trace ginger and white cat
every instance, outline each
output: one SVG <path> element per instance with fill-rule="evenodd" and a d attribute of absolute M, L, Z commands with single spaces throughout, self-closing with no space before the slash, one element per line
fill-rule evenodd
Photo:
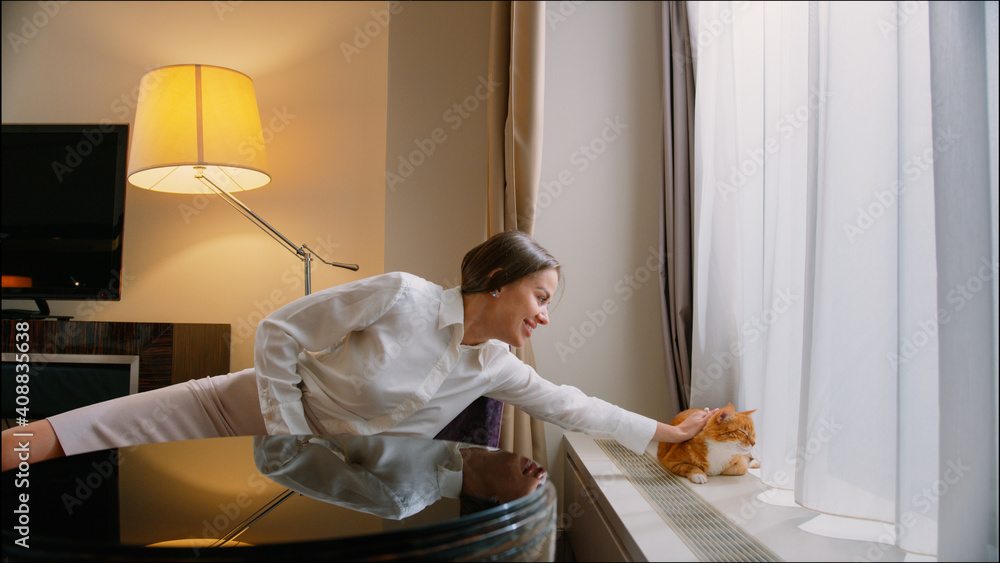
<path fill-rule="evenodd" d="M 756 461 L 751 462 L 752 458 L 750 452 L 755 443 L 755 434 L 753 421 L 750 416 L 756 410 L 737 412 L 731 402 L 726 407 L 715 412 L 709 419 L 702 431 L 687 441 L 678 443 L 659 443 L 657 457 L 666 469 L 697 484 L 707 483 L 709 475 L 744 475 L 749 467 L 760 466 Z M 679 424 L 698 409 L 689 409 L 678 414 L 670 424 L 674 425 Z"/>

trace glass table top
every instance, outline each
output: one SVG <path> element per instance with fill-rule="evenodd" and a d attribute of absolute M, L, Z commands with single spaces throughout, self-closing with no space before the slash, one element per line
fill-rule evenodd
<path fill-rule="evenodd" d="M 270 436 L 206 439 L 119 448 L 46 461 L 3 473 L 3 557 L 10 561 L 95 560 L 303 560 L 454 560 L 549 561 L 554 557 L 556 497 L 553 485 L 547 482 L 532 493 L 502 504 L 460 495 L 463 448 L 475 446 L 440 440 L 376 436 Z"/>

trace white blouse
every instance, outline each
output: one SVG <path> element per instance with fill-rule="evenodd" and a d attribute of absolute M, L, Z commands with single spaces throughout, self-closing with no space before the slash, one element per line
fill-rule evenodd
<path fill-rule="evenodd" d="M 308 295 L 280 308 L 261 321 L 256 332 L 255 363 L 261 407 L 268 434 L 384 434 L 433 437 L 480 395 L 517 406 L 536 418 L 597 437 L 612 438 L 636 453 L 642 454 L 654 435 L 657 422 L 588 395 L 573 386 L 551 384 L 516 357 L 504 343 L 492 340 L 476 346 L 460 345 L 464 335 L 462 291 L 458 287 L 447 290 L 416 276 L 396 272 L 355 281 Z"/>

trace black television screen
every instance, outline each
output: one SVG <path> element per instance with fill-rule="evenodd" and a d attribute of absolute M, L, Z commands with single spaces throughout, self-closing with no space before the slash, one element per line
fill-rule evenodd
<path fill-rule="evenodd" d="M 61 300 L 121 300 L 121 288 L 128 140 L 128 124 L 66 124 L 2 125 L 2 231 L 0 242 L 2 253 L 2 296 L 6 299 Z"/>

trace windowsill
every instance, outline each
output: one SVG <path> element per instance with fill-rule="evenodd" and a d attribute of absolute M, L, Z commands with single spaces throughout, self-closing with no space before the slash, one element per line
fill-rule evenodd
<path fill-rule="evenodd" d="M 799 526 L 817 517 L 817 513 L 798 506 L 781 506 L 761 501 L 758 496 L 769 490 L 754 474 L 736 477 L 728 476 L 710 477 L 708 484 L 698 485 L 682 480 L 687 487 L 785 561 L 908 561 L 907 554 L 891 545 L 870 541 L 845 540 L 821 536 L 802 530 Z M 640 492 L 592 439 L 581 434 L 566 434 L 564 443 L 567 454 L 598 501 L 605 523 L 632 559 L 638 561 L 698 561 L 697 557 L 684 543 Z M 655 445 L 646 450 L 655 457 Z"/>

